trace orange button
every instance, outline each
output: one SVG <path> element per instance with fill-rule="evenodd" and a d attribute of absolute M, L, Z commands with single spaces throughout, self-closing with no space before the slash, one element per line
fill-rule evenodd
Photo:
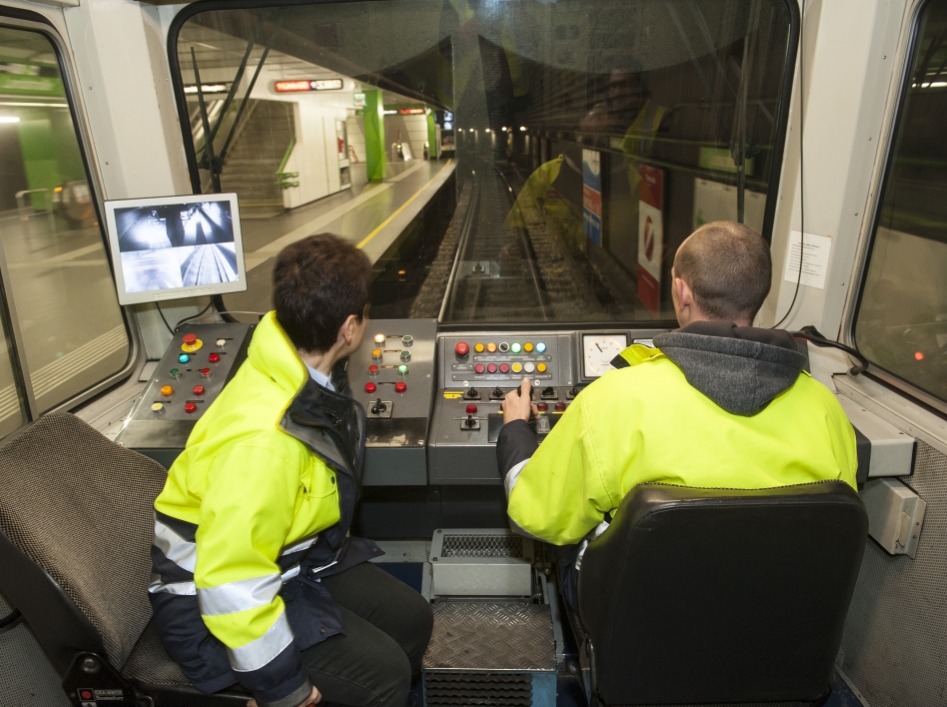
<path fill-rule="evenodd" d="M 488 343 L 486 348 L 489 353 L 495 353 L 497 349 L 497 345 L 494 343 Z"/>
<path fill-rule="evenodd" d="M 544 373 L 547 369 L 547 367 L 545 363 L 538 363 L 536 367 L 537 372 L 542 373 Z"/>
<path fill-rule="evenodd" d="M 377 349 L 373 349 L 372 354 L 373 359 L 377 360 L 381 360 L 383 357 L 383 351 L 380 349 L 375 348 Z"/>
<path fill-rule="evenodd" d="M 167 397 L 172 395 L 174 391 L 173 387 L 169 385 L 164 385 L 160 390 L 160 392 L 163 396 Z"/>

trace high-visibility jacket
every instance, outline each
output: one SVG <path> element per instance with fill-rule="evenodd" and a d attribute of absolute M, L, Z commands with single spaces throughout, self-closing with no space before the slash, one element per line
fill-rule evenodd
<path fill-rule="evenodd" d="M 197 688 L 213 693 L 238 681 L 251 691 L 262 707 L 296 707 L 312 689 L 298 651 L 343 631 L 341 612 L 318 579 L 382 553 L 371 541 L 347 537 L 354 509 L 364 447 L 365 412 L 345 393 L 344 374 L 332 374 L 339 394 L 315 383 L 272 311 L 268 313 L 254 331 L 247 360 L 195 426 L 184 451 L 171 467 L 165 487 L 155 502 L 154 578 L 149 591 L 159 631 L 168 650 Z"/>
<path fill-rule="evenodd" d="M 597 529 L 635 485 L 651 481 L 693 487 L 766 488 L 840 478 L 854 487 L 857 462 L 854 431 L 833 393 L 802 369 L 784 371 L 783 390 L 767 400 L 764 394 L 757 408 L 732 412 L 722 407 L 741 379 L 729 367 L 739 356 L 726 352 L 728 347 L 742 347 L 748 354 L 737 362 L 745 368 L 746 394 L 753 397 L 767 384 L 759 367 L 766 357 L 791 359 L 791 352 L 756 342 L 690 334 L 687 329 L 655 337 L 654 344 L 674 351 L 675 362 L 663 350 L 634 345 L 621 354 L 626 367 L 609 371 L 582 391 L 538 448 L 524 439 L 531 434 L 522 420 L 504 426 L 497 444 L 502 474 L 506 471 L 509 519 L 524 532 L 555 545 L 576 544 Z M 706 379 L 703 392 L 692 384 L 701 373 L 689 364 L 700 357 Z"/>

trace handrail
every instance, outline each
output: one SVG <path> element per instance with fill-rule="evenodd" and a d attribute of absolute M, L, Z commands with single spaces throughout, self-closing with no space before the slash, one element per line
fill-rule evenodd
<path fill-rule="evenodd" d="M 292 136 L 289 145 L 279 166 L 275 174 L 279 177 L 284 171 L 286 165 L 296 144 L 295 136 Z"/>

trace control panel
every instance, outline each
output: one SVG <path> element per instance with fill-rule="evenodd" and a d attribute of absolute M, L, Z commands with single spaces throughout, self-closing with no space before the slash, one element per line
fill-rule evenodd
<path fill-rule="evenodd" d="M 220 323 L 216 324 L 186 324 L 176 333 L 128 418 L 116 441 L 158 461 L 168 467 L 182 450 L 197 420 L 217 397 L 245 358 L 253 325 L 242 323 Z"/>

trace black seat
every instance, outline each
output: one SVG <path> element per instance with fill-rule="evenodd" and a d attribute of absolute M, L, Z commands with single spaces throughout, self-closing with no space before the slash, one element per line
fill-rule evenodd
<path fill-rule="evenodd" d="M 74 704 L 79 704 L 80 690 L 121 691 L 124 701 L 104 700 L 97 704 L 149 704 L 159 707 L 213 707 L 222 706 L 245 707 L 249 695 L 236 689 L 208 696 L 197 691 L 165 651 L 153 623 L 147 593 L 151 570 L 150 549 L 154 530 L 152 506 L 165 481 L 166 472 L 158 463 L 113 443 L 70 413 L 52 413 L 31 424 L 0 449 L 0 589 L 24 618 L 63 679 L 63 688 Z"/>
<path fill-rule="evenodd" d="M 608 531 L 590 543 L 581 564 L 578 582 L 579 611 L 589 647 L 593 698 L 606 705 L 819 704 L 827 697 L 845 620 L 859 570 L 867 534 L 867 516 L 857 493 L 844 482 L 833 481 L 761 490 L 700 489 L 654 484 L 639 485 L 622 501 Z"/>

